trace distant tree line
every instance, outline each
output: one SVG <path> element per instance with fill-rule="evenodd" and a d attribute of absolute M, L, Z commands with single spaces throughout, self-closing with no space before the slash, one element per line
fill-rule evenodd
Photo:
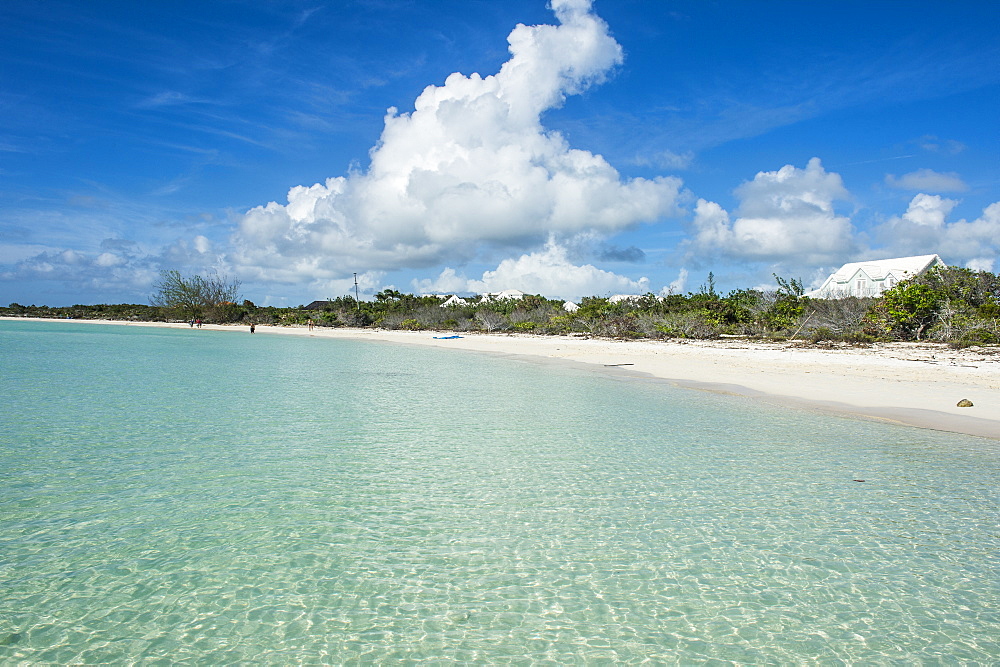
<path fill-rule="evenodd" d="M 663 296 L 648 294 L 617 301 L 599 297 L 585 297 L 574 312 L 565 311 L 562 301 L 529 294 L 520 299 L 470 298 L 466 304 L 444 306 L 438 297 L 407 294 L 385 289 L 368 302 L 345 296 L 318 303 L 318 307 L 261 307 L 239 296 L 240 281 L 216 276 L 187 278 L 176 272 L 164 272 L 149 305 L 105 305 L 52 308 L 9 304 L 0 314 L 10 316 L 149 321 L 186 321 L 196 318 L 206 322 L 303 325 L 312 320 L 316 326 L 471 332 L 517 332 L 636 339 L 751 337 L 779 340 L 799 339 L 819 345 L 860 344 L 894 340 L 947 342 L 959 347 L 1000 344 L 1000 276 L 951 266 L 903 281 L 878 297 L 822 300 L 805 297 L 802 282 L 777 277 L 774 290 L 738 289 L 723 295 L 716 292 L 713 276 L 696 292 Z"/>

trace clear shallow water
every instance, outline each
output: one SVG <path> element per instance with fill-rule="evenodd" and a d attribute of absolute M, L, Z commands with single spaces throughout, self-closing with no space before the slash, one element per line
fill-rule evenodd
<path fill-rule="evenodd" d="M 370 663 L 375 662 L 748 662 L 996 661 L 1000 655 L 1000 449 L 996 442 L 794 411 L 595 372 L 450 351 L 308 338 L 60 323 L 0 322 L 0 662 Z"/>

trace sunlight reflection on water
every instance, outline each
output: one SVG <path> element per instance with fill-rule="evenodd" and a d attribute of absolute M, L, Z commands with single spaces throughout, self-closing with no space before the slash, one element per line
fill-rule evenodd
<path fill-rule="evenodd" d="M 738 662 L 990 660 L 1000 656 L 1000 594 L 996 517 L 998 457 L 994 442 L 774 408 L 753 402 L 573 369 L 449 351 L 325 340 L 118 327 L 1 322 L 0 383 L 8 407 L 0 421 L 0 462 L 5 472 L 0 503 L 0 660 L 34 662 L 196 661 L 201 663 L 459 661 L 633 662 L 718 659 Z"/>

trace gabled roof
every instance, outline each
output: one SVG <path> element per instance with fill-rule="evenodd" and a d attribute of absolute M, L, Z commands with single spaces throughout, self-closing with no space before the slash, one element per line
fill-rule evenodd
<path fill-rule="evenodd" d="M 890 274 L 897 278 L 917 275 L 935 265 L 945 266 L 937 254 L 847 263 L 829 277 L 827 283 L 832 282 L 843 283 L 854 277 L 858 271 L 862 271 L 871 278 L 877 280 L 883 279 Z"/>
<path fill-rule="evenodd" d="M 932 267 L 947 267 L 937 254 L 847 263 L 827 278 L 819 289 L 808 292 L 803 296 L 818 298 L 837 298 L 850 295 L 859 296 L 871 296 L 879 294 L 892 285 L 893 281 L 886 280 L 890 275 L 897 281 L 922 274 Z M 858 288 L 859 293 L 853 284 L 860 271 L 876 284 Z"/>
<path fill-rule="evenodd" d="M 486 293 L 482 295 L 481 300 L 484 302 L 492 300 L 501 300 L 505 299 L 516 300 L 523 298 L 524 293 L 515 289 L 509 289 L 498 292 L 490 293 Z"/>
<path fill-rule="evenodd" d="M 452 295 L 440 304 L 440 307 L 455 306 L 467 305 L 467 301 L 457 295 Z"/>

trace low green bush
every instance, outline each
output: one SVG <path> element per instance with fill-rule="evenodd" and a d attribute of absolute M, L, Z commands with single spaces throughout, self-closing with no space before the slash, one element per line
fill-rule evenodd
<path fill-rule="evenodd" d="M 973 329 L 962 334 L 958 339 L 951 342 L 950 346 L 957 349 L 961 349 L 974 346 L 983 346 L 996 345 L 1000 344 L 1000 337 L 995 332 L 984 329 Z"/>

